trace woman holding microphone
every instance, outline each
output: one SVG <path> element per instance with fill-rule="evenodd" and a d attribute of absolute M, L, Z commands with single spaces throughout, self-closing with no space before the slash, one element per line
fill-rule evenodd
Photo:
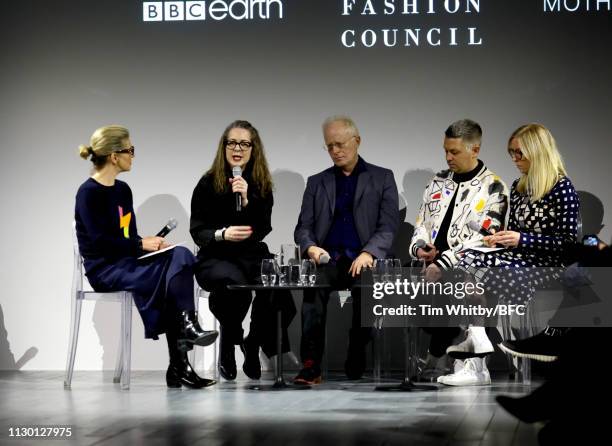
<path fill-rule="evenodd" d="M 155 236 L 142 237 L 138 236 L 130 186 L 116 178 L 119 174 L 130 171 L 135 154 L 135 149 L 131 142 L 129 131 L 123 126 L 111 125 L 97 129 L 91 137 L 90 144 L 79 146 L 80 157 L 91 160 L 94 168 L 92 175 L 79 187 L 76 197 L 75 215 L 76 229 L 80 252 L 84 260 L 85 273 L 94 290 L 101 292 L 125 290 L 133 293 L 135 303 L 144 323 L 146 338 L 158 339 L 159 334 L 166 333 L 169 355 L 169 365 L 166 376 L 167 386 L 175 389 L 183 385 L 193 388 L 212 386 L 216 381 L 200 378 L 193 370 L 187 359 L 187 353 L 194 345 L 205 346 L 213 343 L 217 336 L 217 331 L 203 331 L 199 324 L 194 308 L 193 266 L 195 259 L 189 250 L 180 246 L 168 251 L 142 259 L 138 259 L 142 254 L 155 252 L 169 246 L 163 238 Z"/>
<path fill-rule="evenodd" d="M 248 311 L 252 299 L 250 291 L 228 291 L 226 285 L 257 283 L 261 281 L 260 269 L 262 259 L 272 257 L 263 239 L 271 230 L 271 216 L 273 204 L 272 180 L 259 132 L 247 121 L 237 120 L 228 126 L 220 138 L 213 164 L 200 180 L 194 190 L 191 203 L 191 235 L 199 247 L 198 262 L 195 268 L 197 282 L 205 289 L 210 291 L 209 302 L 210 310 L 220 322 L 221 332 L 219 363 L 220 374 L 227 380 L 236 379 L 235 345 L 239 345 L 245 356 L 243 370 L 247 376 L 253 379 L 259 379 L 261 374 L 259 355 L 260 346 L 269 357 L 276 353 L 275 305 L 279 305 L 283 312 L 283 352 L 289 351 L 287 328 L 295 314 L 295 305 L 289 292 L 275 294 L 275 302 L 271 302 L 270 292 L 258 290 L 252 308 L 249 336 L 243 340 L 242 322 Z"/>

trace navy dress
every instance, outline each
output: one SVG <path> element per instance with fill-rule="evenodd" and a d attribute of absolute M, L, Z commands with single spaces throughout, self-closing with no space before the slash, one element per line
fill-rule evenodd
<path fill-rule="evenodd" d="M 518 180 L 513 183 L 511 190 L 508 230 L 520 232 L 520 241 L 516 248 L 488 253 L 468 251 L 457 267 L 473 275 L 478 281 L 485 284 L 487 289 L 500 301 L 513 304 L 528 304 L 533 297 L 537 286 L 545 286 L 559 277 L 565 264 L 565 250 L 576 242 L 578 229 L 579 199 L 572 182 L 566 177 L 561 177 L 549 193 L 536 202 L 531 202 L 528 195 L 519 193 L 516 188 Z"/>
<path fill-rule="evenodd" d="M 193 297 L 180 299 L 171 299 L 168 293 L 169 282 L 176 276 L 186 270 L 191 272 L 195 259 L 192 253 L 184 247 L 177 247 L 167 252 L 140 260 L 136 258 L 145 253 L 140 250 L 133 204 L 132 193 L 128 185 L 124 182 L 116 180 L 114 186 L 105 186 L 90 178 L 80 186 L 76 196 L 75 217 L 76 229 L 80 252 L 84 260 L 85 273 L 94 290 L 104 292 L 125 290 L 133 293 L 136 306 L 143 320 L 146 338 L 158 339 L 158 335 L 166 331 L 167 318 L 165 314 L 170 312 L 194 310 Z"/>

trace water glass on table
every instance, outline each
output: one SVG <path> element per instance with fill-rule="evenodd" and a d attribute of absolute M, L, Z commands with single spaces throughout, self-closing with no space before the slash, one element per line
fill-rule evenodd
<path fill-rule="evenodd" d="M 315 285 L 316 281 L 316 265 L 313 259 L 304 259 L 301 264 L 300 279 L 301 284 L 305 286 L 311 286 Z"/>
<path fill-rule="evenodd" d="M 385 283 L 390 283 L 395 280 L 394 275 L 394 259 L 381 259 L 381 281 Z"/>
<path fill-rule="evenodd" d="M 373 283 L 377 283 L 381 282 L 381 278 L 384 273 L 384 259 L 374 259 L 372 267 L 372 275 Z"/>
<path fill-rule="evenodd" d="M 290 244 L 282 244 L 281 247 L 280 261 L 279 284 L 283 286 L 286 285 L 298 285 L 300 282 L 300 266 L 301 268 L 300 250 L 299 246 Z"/>
<path fill-rule="evenodd" d="M 410 266 L 410 277 L 412 282 L 417 282 L 424 278 L 425 268 L 425 262 L 420 259 L 412 259 Z"/>
<path fill-rule="evenodd" d="M 274 286 L 276 282 L 277 273 L 276 266 L 274 259 L 263 259 L 261 266 L 261 278 L 263 286 Z"/>
<path fill-rule="evenodd" d="M 401 259 L 393 259 L 393 265 L 394 281 L 399 281 L 401 282 L 403 278 L 402 271 L 402 266 Z"/>

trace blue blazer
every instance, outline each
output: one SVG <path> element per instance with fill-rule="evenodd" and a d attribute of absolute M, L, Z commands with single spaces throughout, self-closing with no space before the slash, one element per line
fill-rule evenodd
<path fill-rule="evenodd" d="M 399 227 L 400 221 L 397 186 L 392 171 L 369 163 L 365 163 L 366 170 L 359 175 L 354 199 L 353 214 L 357 231 L 362 245 L 362 251 L 367 251 L 376 258 L 385 258 L 389 252 Z M 302 202 L 301 210 L 294 234 L 295 243 L 299 245 L 304 254 L 310 246 L 322 246 L 332 225 L 335 207 L 336 191 L 336 184 L 333 166 L 319 173 L 308 178 Z"/>

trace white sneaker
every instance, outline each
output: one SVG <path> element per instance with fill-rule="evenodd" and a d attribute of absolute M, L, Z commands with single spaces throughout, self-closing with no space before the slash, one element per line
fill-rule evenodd
<path fill-rule="evenodd" d="M 453 372 L 454 373 L 441 376 L 438 377 L 436 381 L 441 384 L 444 384 L 443 380 L 447 377 L 457 373 L 463 369 L 464 365 L 464 361 L 459 359 L 454 360 L 453 368 Z"/>
<path fill-rule="evenodd" d="M 476 357 L 481 358 L 494 352 L 494 348 L 487 335 L 486 334 L 484 327 L 480 327 L 470 326 L 467 330 L 467 336 L 464 341 L 456 345 L 448 347 L 446 351 L 448 355 L 456 359 L 464 359 Z"/>
<path fill-rule="evenodd" d="M 491 383 L 490 375 L 484 359 L 478 358 L 471 358 L 464 361 L 464 367 L 457 372 L 451 375 L 442 376 L 438 380 L 439 383 L 450 386 L 463 386 L 486 385 L 492 384 Z"/>

